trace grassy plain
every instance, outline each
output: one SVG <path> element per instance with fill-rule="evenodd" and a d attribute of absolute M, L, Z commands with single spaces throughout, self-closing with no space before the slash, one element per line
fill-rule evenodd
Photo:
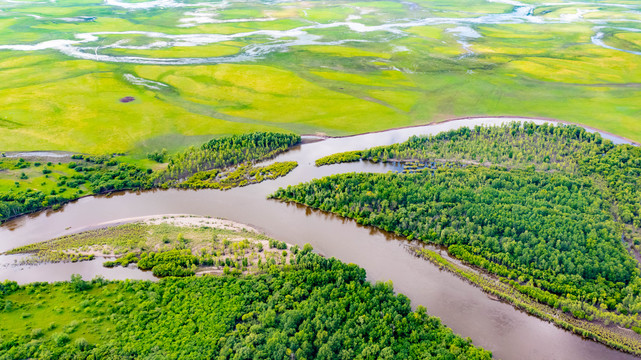
<path fill-rule="evenodd" d="M 64 165 L 56 163 L 45 163 L 37 166 L 33 165 L 23 169 L 16 168 L 17 160 L 0 160 L 0 193 L 5 193 L 23 191 L 27 189 L 37 190 L 47 194 L 53 193 L 70 198 L 75 197 L 90 191 L 84 184 L 76 188 L 68 188 L 57 184 L 61 177 L 66 177 L 70 178 L 74 175 L 80 174 Z"/>
<path fill-rule="evenodd" d="M 417 1 L 413 5 L 392 1 L 288 4 L 232 3 L 213 9 L 200 6 L 130 10 L 86 0 L 72 0 L 52 4 L 0 3 L 0 97 L 0 150 L 65 150 L 92 153 L 130 152 L 135 156 L 164 148 L 174 150 L 201 142 L 202 138 L 255 131 L 287 131 L 344 135 L 433 122 L 461 116 L 508 115 L 555 118 L 594 127 L 641 142 L 639 92 L 641 55 L 596 46 L 591 40 L 597 31 L 604 31 L 606 44 L 627 51 L 640 50 L 635 2 L 618 1 L 632 8 L 567 2 L 550 6 L 531 0 L 538 22 L 478 20 L 485 16 L 508 16 L 514 6 L 481 0 L 449 1 Z M 55 45 L 27 51 L 2 49 L 3 45 L 32 45 L 53 40 L 81 41 L 88 32 L 96 37 L 70 46 L 88 54 L 86 61 L 62 54 Z M 93 52 L 114 57 L 130 56 L 170 63 L 163 64 L 100 62 L 90 56 Z M 185 58 L 230 57 L 248 55 L 230 63 L 175 64 Z M 166 84 L 157 89 L 127 81 L 125 74 Z M 131 95 L 137 100 L 125 104 L 118 100 Z M 95 19 L 72 19 L 78 16 L 95 16 Z M 431 17 L 432 23 L 420 22 Z"/>

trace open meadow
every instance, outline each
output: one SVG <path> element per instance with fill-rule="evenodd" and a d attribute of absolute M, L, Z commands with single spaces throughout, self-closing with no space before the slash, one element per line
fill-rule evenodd
<path fill-rule="evenodd" d="M 98 154 L 120 152 L 143 154 L 164 148 L 174 151 L 216 136 L 257 131 L 285 131 L 344 135 L 433 122 L 464 116 L 503 115 L 553 118 L 597 128 L 641 142 L 639 90 L 641 82 L 641 5 L 634 1 L 589 2 L 501 1 L 471 0 L 453 2 L 444 0 L 390 1 L 247 2 L 227 1 L 203 2 L 164 0 L 141 2 L 82 0 L 63 0 L 53 3 L 0 0 L 0 140 L 0 151 L 60 150 Z"/>

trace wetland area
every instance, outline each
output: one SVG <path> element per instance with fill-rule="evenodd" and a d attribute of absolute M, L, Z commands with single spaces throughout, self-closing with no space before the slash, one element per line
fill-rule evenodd
<path fill-rule="evenodd" d="M 0 0 L 0 239 L 0 358 L 209 358 L 350 359 L 354 358 L 541 359 L 631 359 L 641 355 L 641 104 L 641 4 L 635 0 L 602 1 L 536 0 L 295 1 L 87 0 L 22 1 Z"/>
<path fill-rule="evenodd" d="M 148 215 L 195 214 L 227 219 L 249 225 L 273 238 L 301 246 L 309 242 L 319 254 L 349 263 L 354 263 L 366 269 L 370 282 L 392 280 L 395 290 L 408 296 L 414 306 L 424 305 L 432 316 L 437 316 L 457 333 L 473 339 L 475 344 L 491 350 L 498 359 L 539 359 L 544 358 L 567 359 L 627 359 L 632 357 L 575 335 L 499 301 L 452 274 L 414 255 L 407 246 L 434 247 L 413 241 L 373 228 L 359 225 L 354 221 L 303 206 L 266 199 L 276 189 L 335 174 L 353 172 L 384 172 L 402 170 L 393 164 L 360 162 L 319 167 L 314 166 L 315 160 L 331 154 L 402 142 L 414 135 L 435 134 L 464 126 L 505 124 L 515 120 L 506 117 L 456 120 L 434 125 L 401 129 L 341 138 L 329 138 L 297 146 L 270 161 L 297 161 L 300 165 L 287 176 L 271 181 L 226 191 L 210 190 L 155 190 L 139 192 L 127 192 L 80 199 L 56 211 L 45 211 L 8 221 L 0 229 L 0 251 L 103 226 L 130 221 Z M 148 273 L 127 269 L 99 269 L 104 259 L 75 263 L 34 265 L 11 265 L 16 255 L 0 256 L 5 265 L 0 270 L 3 277 L 23 283 L 34 280 L 39 273 L 39 280 L 62 281 L 75 272 L 89 278 L 98 274 L 107 278 L 120 279 L 124 276 L 141 279 L 150 279 Z M 604 134 L 618 143 L 629 141 Z M 546 123 L 543 119 L 533 122 Z"/>

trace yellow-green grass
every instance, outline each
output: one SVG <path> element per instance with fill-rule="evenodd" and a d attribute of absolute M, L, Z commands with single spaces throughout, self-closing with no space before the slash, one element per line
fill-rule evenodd
<path fill-rule="evenodd" d="M 259 18 L 264 17 L 262 6 L 259 4 L 255 4 L 250 7 L 238 8 L 227 8 L 218 18 L 225 19 L 236 19 Z"/>
<path fill-rule="evenodd" d="M 454 2 L 450 1 L 440 1 L 424 5 L 435 10 L 430 11 L 430 15 L 435 17 L 452 18 L 467 18 L 475 16 L 475 14 L 485 14 L 508 13 L 513 10 L 514 6 L 500 3 L 490 3 L 486 1 L 468 0 L 470 1 L 458 1 Z"/>
<path fill-rule="evenodd" d="M 116 285 L 108 285 L 83 292 L 74 292 L 67 286 L 61 284 L 52 289 L 35 293 L 27 291 L 21 291 L 4 297 L 3 302 L 9 302 L 18 308 L 2 312 L 2 320 L 0 324 L 0 333 L 5 337 L 9 338 L 13 336 L 31 335 L 41 331 L 43 336 L 48 337 L 58 333 L 67 333 L 72 342 L 79 338 L 83 338 L 89 342 L 94 343 L 115 330 L 114 324 L 107 318 L 85 310 L 84 305 L 91 302 L 94 307 L 94 311 L 99 308 L 92 300 L 101 294 L 110 294 L 110 291 L 115 289 Z M 119 296 L 100 296 L 101 306 L 117 306 L 117 303 L 132 295 L 123 293 Z"/>
<path fill-rule="evenodd" d="M 407 76 L 403 73 L 399 71 L 393 71 L 388 70 L 377 73 L 364 75 L 331 71 L 314 71 L 310 73 L 323 78 L 340 82 L 346 82 L 360 85 L 378 87 L 411 87 L 415 86 L 412 82 L 408 80 Z"/>
<path fill-rule="evenodd" d="M 354 2 L 349 5 L 361 8 L 369 8 L 389 10 L 406 10 L 405 5 L 398 2 L 390 1 L 373 1 L 369 2 Z"/>
<path fill-rule="evenodd" d="M 412 27 L 405 30 L 407 33 L 414 34 L 421 37 L 431 38 L 433 39 L 442 40 L 444 36 L 444 30 L 443 32 L 444 27 L 440 26 L 415 26 L 417 27 Z"/>
<path fill-rule="evenodd" d="M 308 30 L 328 41 L 350 39 L 368 40 L 335 46 L 302 45 L 243 64 L 188 66 L 157 66 L 103 63 L 71 59 L 53 50 L 29 52 L 0 51 L 0 117 L 10 122 L 0 121 L 0 150 L 66 150 L 93 153 L 134 151 L 132 161 L 144 160 L 144 152 L 167 148 L 171 151 L 187 145 L 202 143 L 214 136 L 260 130 L 314 132 L 342 135 L 429 122 L 468 115 L 546 116 L 596 127 L 640 141 L 641 137 L 637 88 L 633 83 L 641 82 L 638 56 L 591 45 L 595 25 L 581 22 L 570 24 L 518 24 L 472 25 L 483 37 L 468 40 L 475 55 L 461 58 L 466 52 L 448 29 L 457 25 L 446 24 L 405 29 L 407 36 L 395 37 L 385 32 L 356 33 L 345 27 Z M 231 34 L 262 29 L 289 29 L 309 24 L 309 20 L 325 23 L 344 20 L 350 15 L 361 15 L 360 22 L 371 25 L 426 16 L 479 16 L 476 14 L 510 12 L 514 6 L 482 0 L 416 0 L 423 9 L 414 10 L 407 4 L 388 1 L 345 3 L 290 3 L 249 5 L 236 3 L 218 11 L 218 19 L 274 17 L 276 21 L 206 24 L 186 28 L 176 26 L 191 8 L 132 11 L 105 6 L 98 0 L 60 0 L 54 7 L 31 4 L 12 5 L 16 11 L 50 17 L 42 20 L 11 15 L 0 18 L 0 44 L 27 43 L 56 39 L 73 39 L 73 34 L 82 32 L 139 30 L 178 34 Z M 201 46 L 143 50 L 102 48 L 105 54 L 165 58 L 226 56 L 236 54 L 243 46 L 268 41 L 264 36 Z M 621 49 L 638 50 L 641 41 L 637 33 L 607 31 L 604 41 Z M 626 9 L 593 5 L 545 7 L 550 17 L 575 13 L 577 8 L 601 8 L 598 16 L 612 12 L 619 18 L 627 17 Z M 120 39 L 130 39 L 128 45 L 143 45 L 158 40 L 142 35 L 108 35 L 86 46 L 108 45 Z M 127 73 L 170 85 L 158 91 L 130 84 L 123 77 Z M 96 22 L 66 23 L 53 18 L 96 14 Z M 124 96 L 134 96 L 136 101 L 125 104 L 117 101 Z"/>
<path fill-rule="evenodd" d="M 641 14 L 637 12 L 625 12 L 617 11 L 613 8 L 609 8 L 612 10 L 606 11 L 608 10 L 603 10 L 596 12 L 589 13 L 584 15 L 584 18 L 590 20 L 605 20 L 609 21 L 614 20 L 622 20 L 641 21 Z"/>
<path fill-rule="evenodd" d="M 641 51 L 641 33 L 617 33 L 605 41 L 611 45 L 622 49 L 634 51 Z"/>
<path fill-rule="evenodd" d="M 525 75 L 545 81 L 575 84 L 631 83 L 640 81 L 638 69 L 641 64 L 639 56 L 619 51 L 601 48 L 591 44 L 590 38 L 594 32 L 589 25 L 555 25 L 514 24 L 498 26 L 483 26 L 478 29 L 485 36 L 473 42 L 472 49 L 482 55 L 483 58 L 499 64 L 505 63 L 507 71 L 513 72 L 515 76 Z"/>
<path fill-rule="evenodd" d="M 232 33 L 238 33 L 262 30 L 288 30 L 303 26 L 309 25 L 309 23 L 295 19 L 288 19 L 285 18 L 281 19 L 277 19 L 270 21 L 255 21 L 237 22 L 214 24 L 206 24 L 195 27 L 182 28 L 195 33 L 201 33 L 218 34 L 221 33 L 217 31 L 218 27 L 227 26 L 237 30 Z"/>
<path fill-rule="evenodd" d="M 7 37 L 0 36 L 0 41 L 7 43 L 23 42 L 41 40 L 51 34 L 70 34 L 92 32 L 145 31 L 172 34 L 198 34 L 202 33 L 217 34 L 233 34 L 261 29 L 284 30 L 306 25 L 305 23 L 291 19 L 283 19 L 266 22 L 240 22 L 204 24 L 188 27 L 179 27 L 179 20 L 185 16 L 178 12 L 157 13 L 157 12 L 146 13 L 133 12 L 124 16 L 120 13 L 107 13 L 99 8 L 83 7 L 48 7 L 46 8 L 37 8 L 15 9 L 28 14 L 34 14 L 50 18 L 50 20 L 42 21 L 29 18 L 19 20 L 11 19 L 0 19 L 0 29 L 10 27 L 17 24 L 30 23 L 28 27 L 24 26 L 13 26 L 15 31 L 5 33 Z M 88 14 L 101 14 L 93 21 L 66 22 L 55 18 L 78 16 Z M 222 19 L 229 18 L 234 16 L 224 15 Z"/>
<path fill-rule="evenodd" d="M 18 19 L 6 18 L 1 18 L 0 21 L 0 31 L 10 31 L 10 27 L 18 23 Z"/>
<path fill-rule="evenodd" d="M 598 11 L 602 8 L 599 6 L 591 6 L 583 4 L 581 5 L 566 5 L 544 6 L 537 7 L 532 15 L 548 18 L 555 19 L 562 17 L 564 15 L 573 15 L 577 14 L 577 10 L 588 11 Z M 584 17 L 588 14 L 583 14 Z"/>
<path fill-rule="evenodd" d="M 9 18 L 0 18 L 0 45 L 22 43 L 30 43 L 48 40 L 48 35 L 41 32 L 30 29 L 23 26 L 22 23 L 25 19 Z"/>
<path fill-rule="evenodd" d="M 568 45 L 585 45 L 590 44 L 593 31 L 590 25 L 584 24 L 511 24 L 507 25 L 488 25 L 476 27 L 483 37 L 472 41 L 472 50 L 484 54 L 504 54 L 513 57 L 519 57 L 523 55 L 532 55 L 549 54 L 554 57 L 563 58 L 576 55 L 567 49 Z M 589 55 L 586 51 L 582 54 Z M 581 54 L 580 50 L 577 54 Z"/>
<path fill-rule="evenodd" d="M 304 4 L 298 3 L 280 3 L 283 5 L 280 7 L 272 7 L 264 10 L 264 16 L 269 17 L 281 19 L 286 19 L 297 18 L 302 17 L 303 13 L 301 10 L 301 5 L 304 9 Z"/>
<path fill-rule="evenodd" d="M 116 49 L 108 49 L 108 51 L 103 51 L 102 53 L 120 56 L 136 56 L 152 58 L 165 58 L 212 57 L 227 56 L 237 54 L 240 49 L 238 46 L 222 44 L 211 44 L 213 45 L 199 46 L 173 47 L 169 48 L 142 50 Z"/>
<path fill-rule="evenodd" d="M 74 33 L 103 32 L 141 31 L 167 33 L 168 34 L 198 34 L 203 33 L 227 35 L 250 31 L 258 29 L 271 30 L 285 30 L 304 25 L 303 23 L 286 19 L 266 22 L 240 22 L 205 24 L 192 27 L 180 27 L 164 25 L 160 23 L 156 24 L 138 20 L 133 18 L 129 19 L 113 17 L 98 17 L 95 21 L 81 22 L 45 22 L 31 27 L 34 29 L 40 29 L 50 31 Z M 175 20 L 175 25 L 178 25 L 178 18 L 170 20 Z"/>
<path fill-rule="evenodd" d="M 51 66 L 51 57 L 38 52 L 29 52 L 30 56 L 16 57 L 10 58 L 4 61 L 0 61 L 0 78 L 4 80 L 0 84 L 0 89 L 11 90 L 17 92 L 20 88 L 33 86 L 33 84 L 39 84 L 54 83 L 86 74 L 90 72 L 97 72 L 108 71 L 111 66 L 84 60 L 74 60 L 58 62 L 55 67 Z M 37 69 L 50 67 L 45 75 Z M 0 114 L 2 114 L 2 109 L 0 109 Z"/>
<path fill-rule="evenodd" d="M 502 13 L 512 11 L 513 5 L 496 2 L 489 2 L 486 0 L 461 0 L 454 2 L 447 0 L 416 0 L 415 3 L 430 9 L 436 9 L 442 11 L 448 11 L 466 13 L 466 16 L 470 16 L 470 14 L 478 13 L 482 14 L 495 13 Z M 527 3 L 529 1 L 523 1 Z"/>
<path fill-rule="evenodd" d="M 534 78 L 549 81 L 580 84 L 635 83 L 641 82 L 641 64 L 636 55 L 594 46 L 584 46 L 591 49 L 591 56 L 580 56 L 573 59 L 563 59 L 543 57 L 527 57 L 522 60 L 510 62 L 509 67 Z"/>
<path fill-rule="evenodd" d="M 397 44 L 411 50 L 408 52 L 398 52 L 394 54 L 394 59 L 408 58 L 410 62 L 417 57 L 423 56 L 426 58 L 434 57 L 445 58 L 457 58 L 464 54 L 465 52 L 461 45 L 454 40 L 449 33 L 443 40 L 429 39 L 431 38 L 421 39 L 416 37 L 400 39 Z"/>
<path fill-rule="evenodd" d="M 155 93 L 127 83 L 119 73 L 105 72 L 93 72 L 63 80 L 0 90 L 0 117 L 22 124 L 21 126 L 4 130 L 0 133 L 2 150 L 35 150 L 52 149 L 96 153 L 127 152 L 141 140 L 164 134 L 174 134 L 187 136 L 202 135 L 212 135 L 273 130 L 273 127 L 247 124 L 240 126 L 234 123 L 192 113 L 158 99 Z M 134 96 L 136 101 L 122 104 L 119 99 L 127 96 Z M 114 66 L 102 64 L 96 68 L 109 68 Z"/>
<path fill-rule="evenodd" d="M 639 97 L 639 90 L 625 87 L 617 88 L 580 86 L 540 82 L 512 74 L 502 72 L 477 70 L 474 74 L 459 76 L 452 74 L 446 74 L 436 77 L 425 74 L 416 74 L 415 82 L 419 84 L 429 82 L 429 89 L 425 89 L 426 96 L 412 110 L 413 118 L 444 120 L 457 117 L 487 115 L 497 115 L 539 117 L 554 118 L 589 126 L 626 137 L 637 142 L 641 141 L 640 123 L 638 116 L 641 106 L 634 99 Z"/>
<path fill-rule="evenodd" d="M 135 22 L 129 19 L 112 17 L 98 17 L 95 21 L 79 22 L 44 22 L 31 28 L 51 31 L 77 33 L 100 32 L 142 31 L 155 32 L 166 32 L 171 27 L 161 26 L 157 26 Z M 191 31 L 181 28 L 173 28 L 170 33 L 188 33 Z"/>
<path fill-rule="evenodd" d="M 264 121 L 276 124 L 301 123 L 315 127 L 320 130 L 329 130 L 335 133 L 347 133 L 365 131 L 373 127 L 382 128 L 408 124 L 406 120 L 398 115 L 395 111 L 384 106 L 342 93 L 331 91 L 299 77 L 292 72 L 268 66 L 250 65 L 221 64 L 221 65 L 180 67 L 138 66 L 134 69 L 139 76 L 167 83 L 179 91 L 181 96 L 190 101 L 215 107 L 218 112 L 234 116 Z"/>
<path fill-rule="evenodd" d="M 0 171 L 0 193 L 11 192 L 18 192 L 30 189 L 42 192 L 48 194 L 55 190 L 57 194 L 71 198 L 80 190 L 86 193 L 88 189 L 83 186 L 75 189 L 67 188 L 61 189 L 57 184 L 61 176 L 65 176 L 70 177 L 78 173 L 70 169 L 65 165 L 58 165 L 55 163 L 48 165 L 45 163 L 37 167 L 33 165 L 28 168 L 22 169 L 6 170 Z M 48 174 L 43 174 L 43 169 L 47 169 L 52 172 Z M 21 179 L 22 174 L 26 175 L 27 179 Z"/>
<path fill-rule="evenodd" d="M 391 106 L 406 112 L 409 112 L 419 100 L 421 96 L 421 94 L 417 92 L 410 91 L 392 90 L 371 90 L 367 92 L 370 96 L 379 100 L 383 101 Z"/>
<path fill-rule="evenodd" d="M 52 17 L 70 17 L 89 13 L 93 13 L 102 9 L 98 5 L 96 2 L 95 6 L 36 6 L 24 8 L 15 8 L 10 11 L 21 13 L 29 14 L 33 14 L 41 16 Z"/>
<path fill-rule="evenodd" d="M 346 19 L 348 15 L 356 13 L 356 9 L 350 7 L 340 6 L 336 6 L 320 8 L 313 8 L 305 9 L 305 14 L 301 9 L 299 12 L 300 16 L 305 19 L 321 23 L 325 23 L 338 21 L 342 21 Z"/>
<path fill-rule="evenodd" d="M 369 51 L 353 47 L 344 46 L 340 46 L 310 45 L 305 46 L 300 46 L 294 47 L 295 49 L 309 51 L 318 54 L 324 54 L 333 56 L 348 57 L 375 57 L 385 59 L 389 59 L 391 56 L 391 54 L 381 52 L 377 52 Z"/>

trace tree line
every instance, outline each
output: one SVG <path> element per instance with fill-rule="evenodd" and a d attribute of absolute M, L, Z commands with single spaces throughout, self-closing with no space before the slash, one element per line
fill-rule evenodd
<path fill-rule="evenodd" d="M 278 133 L 258 132 L 246 134 L 230 136 L 212 140 L 204 144 L 199 148 L 192 147 L 171 157 L 167 169 L 156 173 L 154 177 L 154 183 L 159 186 L 167 187 L 177 183 L 181 179 L 193 174 L 213 169 L 222 169 L 245 163 L 251 163 L 268 159 L 302 141 L 299 135 Z"/>
<path fill-rule="evenodd" d="M 412 238 L 448 246 L 450 254 L 513 282 L 515 286 L 543 303 L 563 308 L 562 299 L 577 302 L 573 312 L 577 317 L 600 316 L 610 318 L 625 326 L 638 326 L 641 309 L 641 282 L 638 263 L 633 256 L 640 246 L 639 209 L 641 201 L 641 149 L 628 145 L 615 145 L 596 134 L 575 126 L 557 126 L 514 123 L 497 127 L 462 128 L 433 136 L 413 137 L 404 143 L 360 151 L 361 159 L 376 161 L 418 161 L 436 164 L 437 169 L 418 170 L 416 174 L 344 174 L 278 190 L 273 197 L 296 202 L 356 219 L 361 224 L 371 225 Z M 444 161 L 466 161 L 466 166 L 459 168 L 437 165 Z M 356 152 L 335 155 L 336 160 L 352 161 Z M 325 158 L 328 164 L 336 161 Z"/>
<path fill-rule="evenodd" d="M 355 265 L 346 265 L 335 259 L 326 259 L 307 251 L 300 251 L 293 264 L 271 269 L 267 272 L 250 276 L 209 276 L 182 278 L 170 277 L 157 282 L 141 281 L 123 281 L 107 282 L 98 278 L 90 282 L 76 277 L 69 283 L 17 285 L 9 282 L 0 284 L 0 299 L 4 305 L 0 310 L 0 323 L 12 330 L 4 332 L 0 344 L 0 357 L 8 359 L 29 358 L 155 358 L 177 359 L 194 358 L 237 359 L 427 359 L 491 359 L 491 354 L 456 335 L 420 306 L 413 312 L 408 297 L 394 294 L 391 284 L 382 283 L 374 285 L 367 282 L 365 271 Z M 13 315 L 49 307 L 55 307 L 54 314 L 81 310 L 75 316 L 76 322 L 66 326 L 53 323 L 43 328 L 29 329 L 26 325 L 31 319 Z M 66 300 L 62 303 L 49 300 L 63 295 Z M 90 334 L 101 334 L 90 342 Z"/>
<path fill-rule="evenodd" d="M 196 173 L 214 170 L 224 178 L 237 175 L 236 166 L 243 164 L 246 171 L 241 174 L 243 178 L 236 181 L 214 181 L 209 184 L 196 177 L 189 182 L 188 187 L 194 188 L 209 187 L 217 187 L 213 183 L 220 184 L 219 189 L 245 185 L 282 176 L 294 168 L 296 164 L 288 163 L 275 164 L 265 168 L 255 168 L 250 164 L 270 158 L 300 142 L 300 135 L 263 132 L 236 135 L 214 139 L 204 144 L 199 148 L 191 148 L 169 157 L 167 168 L 156 172 L 131 164 L 120 162 L 116 156 L 98 156 L 74 155 L 71 162 L 65 164 L 71 175 L 59 175 L 55 190 L 48 192 L 36 189 L 12 189 L 8 191 L 0 192 L 0 221 L 24 214 L 51 207 L 56 207 L 85 195 L 98 194 L 124 190 L 143 190 L 159 187 L 165 188 L 179 186 L 182 180 Z M 16 169 L 29 168 L 32 164 L 23 160 L 16 163 Z M 50 170 L 44 169 L 46 176 L 52 176 Z M 63 194 L 68 188 L 76 191 Z"/>

